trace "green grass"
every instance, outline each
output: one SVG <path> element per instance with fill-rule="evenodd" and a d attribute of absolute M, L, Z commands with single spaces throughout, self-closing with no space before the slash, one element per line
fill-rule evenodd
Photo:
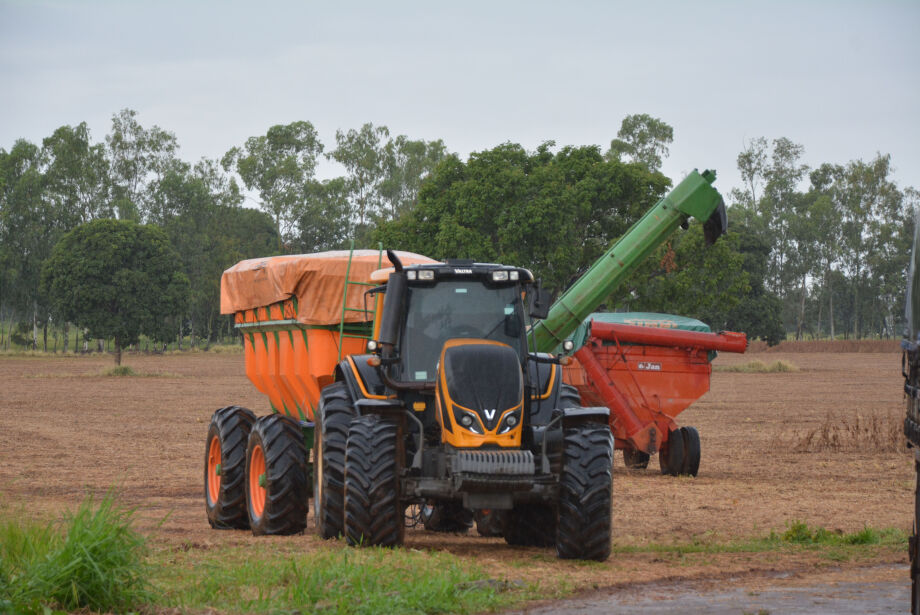
<path fill-rule="evenodd" d="M 759 360 L 754 360 L 744 364 L 730 365 L 717 365 L 713 367 L 716 372 L 764 373 L 777 373 L 794 372 L 798 371 L 798 367 L 789 361 L 779 360 L 766 364 Z"/>
<path fill-rule="evenodd" d="M 232 612 L 267 612 L 290 611 L 348 614 L 471 613 L 507 605 L 509 590 L 525 596 L 528 592 L 513 583 L 488 580 L 476 564 L 446 553 L 376 548 L 354 549 L 332 542 L 329 549 L 303 554 L 278 554 L 270 544 L 222 548 L 211 551 L 194 550 L 163 553 L 155 557 L 157 574 L 152 580 L 163 596 L 163 606 L 194 610 L 208 608 Z"/>
<path fill-rule="evenodd" d="M 132 511 L 118 506 L 111 492 L 95 504 L 92 497 L 87 497 L 75 512 L 67 517 L 63 525 L 31 521 L 24 512 L 21 519 L 0 522 L 0 612 L 29 613 L 45 613 L 51 608 L 68 610 L 87 609 L 98 611 L 125 611 L 148 601 L 151 597 L 147 581 L 147 565 L 145 561 L 145 540 L 131 529 Z"/>

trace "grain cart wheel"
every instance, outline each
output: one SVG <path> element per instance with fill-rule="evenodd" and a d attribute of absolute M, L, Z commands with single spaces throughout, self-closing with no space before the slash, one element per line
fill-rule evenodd
<path fill-rule="evenodd" d="M 398 546 L 403 543 L 405 527 L 403 509 L 400 503 L 398 488 L 399 461 L 397 457 L 398 426 L 394 421 L 375 415 L 365 415 L 353 419 L 349 427 L 345 459 L 345 518 L 344 531 L 347 542 L 352 546 Z"/>
<path fill-rule="evenodd" d="M 699 435 L 697 430 L 693 427 L 681 427 L 680 429 L 683 441 L 684 453 L 681 474 L 697 477 L 701 456 L 701 448 Z"/>
<path fill-rule="evenodd" d="M 255 421 L 255 417 L 251 411 L 239 406 L 229 406 L 216 410 L 212 416 L 207 435 L 204 471 L 204 489 L 207 517 L 212 528 L 221 529 L 245 529 L 249 527 L 245 501 L 245 472 L 246 446 L 252 425 Z"/>
<path fill-rule="evenodd" d="M 624 449 L 623 452 L 624 461 L 627 468 L 634 469 L 647 469 L 650 459 L 650 454 L 634 449 Z"/>
<path fill-rule="evenodd" d="M 422 519 L 425 530 L 446 533 L 465 533 L 472 527 L 474 515 L 472 511 L 463 507 L 462 503 L 454 501 L 440 501 L 422 508 Z"/>
<path fill-rule="evenodd" d="M 254 535 L 284 535 L 302 532 L 305 528 L 308 499 L 306 452 L 303 432 L 299 423 L 286 415 L 274 414 L 259 418 L 253 426 L 248 442 L 246 460 L 246 495 L 250 526 Z"/>
<path fill-rule="evenodd" d="M 315 430 L 316 443 L 314 449 L 315 468 L 313 474 L 314 514 L 316 529 L 319 536 L 325 539 L 337 537 L 343 533 L 344 523 L 344 478 L 345 452 L 349 423 L 356 415 L 351 397 L 344 382 L 335 382 L 324 388 L 321 394 L 319 428 Z"/>
<path fill-rule="evenodd" d="M 507 512 L 503 530 L 503 536 L 507 544 L 518 546 L 525 546 L 548 547 L 554 544 L 556 521 L 556 512 L 552 507 L 546 504 L 534 503 L 523 503 L 515 506 L 513 510 Z"/>
<path fill-rule="evenodd" d="M 604 561 L 609 557 L 611 546 L 612 476 L 613 438 L 607 425 L 585 424 L 564 431 L 563 468 L 560 484 L 555 541 L 557 556 L 566 559 L 586 559 Z"/>
<path fill-rule="evenodd" d="M 684 447 L 683 432 L 679 429 L 669 431 L 668 442 L 659 450 L 659 461 L 662 474 L 676 476 L 682 473 L 684 458 Z"/>

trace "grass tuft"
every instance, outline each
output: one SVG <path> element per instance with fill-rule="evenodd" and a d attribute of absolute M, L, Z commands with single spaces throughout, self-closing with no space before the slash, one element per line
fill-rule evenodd
<path fill-rule="evenodd" d="M 101 375 L 105 376 L 114 377 L 130 377 L 139 375 L 129 366 L 119 366 L 103 371 Z"/>
<path fill-rule="evenodd" d="M 794 364 L 788 361 L 782 360 L 773 361 L 772 363 L 767 364 L 759 360 L 754 360 L 744 364 L 730 365 L 718 365 L 714 366 L 714 370 L 718 372 L 762 373 L 782 373 L 799 371 L 799 368 Z"/>
<path fill-rule="evenodd" d="M 867 415 L 856 414 L 850 417 L 829 413 L 819 426 L 792 434 L 791 440 L 794 442 L 793 451 L 805 453 L 828 451 L 837 452 L 856 452 L 870 450 L 885 452 L 898 452 L 904 449 L 904 439 L 902 431 L 901 414 L 875 412 Z"/>
<path fill-rule="evenodd" d="M 152 598 L 146 579 L 148 571 L 144 559 L 146 552 L 145 540 L 131 529 L 133 511 L 118 506 L 111 491 L 96 505 L 89 495 L 74 513 L 67 518 L 64 531 L 52 523 L 40 523 L 27 520 L 6 521 L 0 525 L 0 606 L 17 613 L 45 613 L 51 607 L 69 610 L 86 609 L 103 612 L 128 610 Z"/>

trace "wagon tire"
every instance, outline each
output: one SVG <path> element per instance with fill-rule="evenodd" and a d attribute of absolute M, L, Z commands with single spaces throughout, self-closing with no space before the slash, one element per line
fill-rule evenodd
<path fill-rule="evenodd" d="M 239 406 L 228 406 L 219 409 L 213 413 L 208 430 L 205 451 L 204 476 L 204 492 L 207 517 L 211 527 L 217 529 L 247 529 L 249 525 L 245 501 L 245 466 L 247 441 L 256 416 L 249 410 Z"/>
<path fill-rule="evenodd" d="M 650 456 L 648 453 L 634 449 L 624 449 L 623 454 L 624 462 L 627 468 L 634 469 L 645 469 L 648 467 L 650 460 Z"/>
<path fill-rule="evenodd" d="M 667 444 L 663 446 L 659 452 L 659 462 L 662 475 L 667 475 L 678 476 L 683 471 L 684 455 L 684 447 L 683 434 L 680 429 L 670 430 Z"/>
<path fill-rule="evenodd" d="M 701 457 L 701 445 L 698 431 L 693 427 L 687 426 L 681 428 L 684 450 L 684 457 L 681 472 L 681 474 L 695 477 L 698 473 Z"/>
<path fill-rule="evenodd" d="M 302 533 L 305 528 L 309 493 L 308 487 L 306 451 L 303 432 L 299 423 L 286 415 L 275 414 L 259 418 L 255 423 L 249 436 L 246 458 L 246 500 L 250 526 L 254 535 L 285 535 Z"/>
<path fill-rule="evenodd" d="M 363 415 L 352 420 L 349 427 L 345 459 L 345 523 L 344 531 L 347 543 L 351 546 L 373 546 L 394 547 L 403 544 L 405 530 L 404 509 L 400 502 L 399 492 L 398 427 L 394 421 L 375 415 Z"/>
<path fill-rule="evenodd" d="M 314 454 L 315 464 L 313 475 L 314 521 L 317 533 L 321 538 L 328 539 L 342 535 L 344 528 L 344 490 L 345 456 L 349 424 L 356 414 L 351 396 L 344 382 L 335 382 L 324 388 L 321 395 L 319 410 L 320 417 L 315 434 Z"/>
<path fill-rule="evenodd" d="M 556 529 L 556 550 L 558 558 L 604 561 L 609 557 L 611 549 L 612 513 L 612 477 L 613 437 L 606 425 L 586 424 L 564 430 L 563 467 L 560 483 Z"/>

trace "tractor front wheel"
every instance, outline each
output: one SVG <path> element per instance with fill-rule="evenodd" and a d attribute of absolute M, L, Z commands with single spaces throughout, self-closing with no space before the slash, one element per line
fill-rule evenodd
<path fill-rule="evenodd" d="M 315 469 L 313 473 L 314 515 L 316 529 L 319 536 L 325 539 L 334 538 L 342 534 L 344 526 L 344 491 L 345 455 L 349 424 L 356 414 L 351 397 L 344 382 L 336 382 L 324 388 L 321 395 L 319 423 L 315 432 L 315 442 L 314 449 Z"/>
<path fill-rule="evenodd" d="M 250 526 L 254 535 L 283 535 L 299 533 L 305 529 L 308 498 L 306 451 L 303 432 L 298 422 L 285 415 L 273 414 L 256 420 L 249 437 L 246 459 L 246 495 Z"/>
<path fill-rule="evenodd" d="M 557 556 L 564 559 L 579 559 L 603 561 L 608 558 L 611 550 L 612 476 L 613 438 L 607 426 L 586 424 L 564 430 L 563 469 L 561 479 L 556 528 L 556 546 Z"/>
<path fill-rule="evenodd" d="M 350 546 L 398 546 L 403 543 L 405 530 L 404 511 L 399 499 L 399 462 L 397 458 L 398 426 L 394 421 L 375 415 L 363 415 L 352 420 L 349 427 L 345 458 L 345 537 Z"/>
<path fill-rule="evenodd" d="M 228 406 L 213 412 L 208 431 L 205 452 L 204 477 L 204 489 L 207 517 L 212 529 L 245 529 L 249 527 L 245 501 L 245 463 L 247 442 L 255 417 L 251 410 L 238 406 Z"/>

